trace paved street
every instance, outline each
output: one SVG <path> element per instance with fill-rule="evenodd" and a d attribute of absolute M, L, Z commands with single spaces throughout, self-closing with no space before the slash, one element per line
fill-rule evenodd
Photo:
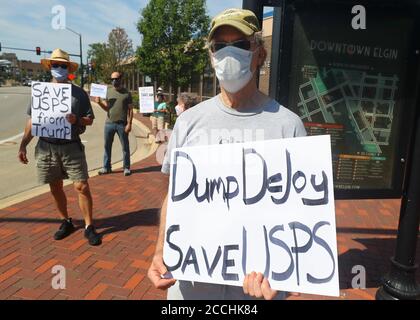
<path fill-rule="evenodd" d="M 37 138 L 33 139 L 28 148 L 29 162 L 26 166 L 17 161 L 17 154 L 22 135 L 22 132 L 27 118 L 26 113 L 26 109 L 30 101 L 30 87 L 0 87 L 0 94 L 0 132 L 0 173 L 3 183 L 0 184 L 0 200 L 23 191 L 31 189 L 38 186 L 36 172 L 34 157 L 34 148 L 36 144 Z M 89 170 L 93 170 L 102 167 L 103 151 L 103 125 L 106 118 L 106 114 L 100 107 L 93 103 L 94 111 L 96 118 L 92 127 L 88 127 L 82 139 L 86 147 L 86 152 Z M 112 157 L 112 163 L 122 160 L 122 152 L 118 137 L 115 135 Z M 131 152 L 134 153 L 137 147 L 136 142 L 135 135 L 141 135 L 138 128 L 134 127 L 130 139 Z"/>
<path fill-rule="evenodd" d="M 65 188 L 68 195 L 69 211 L 79 230 L 62 241 L 53 241 L 52 236 L 59 224 L 51 199 L 48 193 L 0 210 L 0 299 L 56 299 L 60 300 L 75 299 L 165 299 L 167 293 L 153 288 L 146 275 L 154 252 L 158 230 L 159 210 L 168 187 L 168 178 L 161 173 L 154 154 L 133 165 L 133 176 L 125 177 L 119 172 L 106 176 L 96 176 L 91 179 L 90 183 L 94 199 L 94 213 L 98 230 L 104 237 L 102 247 L 89 247 L 82 234 L 83 222 L 77 203 L 76 195 L 70 185 Z M 365 200 L 363 201 L 336 201 L 336 212 L 340 289 L 340 300 L 355 299 L 372 300 L 380 283 L 380 279 L 389 269 L 390 264 L 389 259 L 394 253 L 398 221 L 400 200 Z M 66 270 L 66 289 L 56 290 L 51 287 L 51 268 L 56 265 L 62 265 Z M 352 280 L 355 275 L 351 269 L 357 265 L 366 267 L 366 290 L 352 289 Z M 301 295 L 290 299 L 331 299 L 321 296 Z M 135 116 L 146 125 L 150 123 L 149 119 Z M 417 247 L 417 257 L 420 257 L 420 242 Z M 420 281 L 420 273 L 417 271 L 417 281 Z"/>

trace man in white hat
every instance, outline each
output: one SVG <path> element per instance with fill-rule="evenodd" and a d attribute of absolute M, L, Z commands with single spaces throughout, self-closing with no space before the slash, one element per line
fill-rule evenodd
<path fill-rule="evenodd" d="M 176 121 L 162 167 L 162 173 L 170 174 L 170 161 L 171 151 L 177 147 L 240 142 L 298 137 L 307 135 L 304 126 L 298 116 L 258 90 L 257 84 L 258 70 L 264 64 L 267 54 L 263 44 L 261 29 L 257 18 L 252 11 L 240 9 L 227 9 L 212 20 L 208 41 L 210 59 L 220 84 L 221 93 L 215 97 L 205 101 L 182 113 Z M 162 206 L 158 241 L 154 257 L 148 272 L 148 277 L 156 288 L 168 290 L 168 299 L 216 299 L 221 300 L 262 298 L 267 299 L 283 299 L 286 293 L 271 289 L 269 281 L 261 273 L 251 272 L 244 277 L 243 287 L 212 284 L 171 279 L 163 260 L 163 252 L 168 194 Z"/>
<path fill-rule="evenodd" d="M 72 85 L 72 95 L 71 114 L 67 115 L 67 120 L 72 126 L 72 136 L 70 140 L 40 137 L 36 145 L 35 154 L 39 181 L 44 184 L 48 183 L 58 211 L 62 219 L 61 227 L 54 235 L 54 240 L 60 240 L 70 235 L 75 229 L 67 210 L 67 199 L 63 189 L 63 179 L 71 179 L 79 198 L 79 205 L 84 217 L 86 227 L 84 233 L 90 245 L 101 245 L 101 236 L 97 234 L 93 225 L 92 216 L 93 203 L 88 181 L 88 170 L 84 147 L 79 136 L 85 131 L 86 127 L 92 125 L 94 119 L 94 115 L 88 95 L 82 88 Z M 52 74 L 52 83 L 68 83 L 68 74 L 77 71 L 78 64 L 70 61 L 69 56 L 66 52 L 60 49 L 55 49 L 50 58 L 41 59 L 41 64 Z M 32 124 L 31 117 L 27 121 L 18 154 L 18 159 L 24 164 L 28 163 L 26 147 L 33 138 L 31 131 Z M 27 114 L 31 116 L 31 105 L 29 105 Z"/>

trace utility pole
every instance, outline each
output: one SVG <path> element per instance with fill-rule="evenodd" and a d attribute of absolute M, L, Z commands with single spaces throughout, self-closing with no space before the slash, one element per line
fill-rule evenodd
<path fill-rule="evenodd" d="M 81 86 L 83 89 L 84 85 L 84 73 L 83 75 L 84 70 L 82 54 L 82 35 L 79 33 L 67 27 L 65 29 L 79 36 L 79 40 L 80 54 L 80 66 L 81 82 Z"/>

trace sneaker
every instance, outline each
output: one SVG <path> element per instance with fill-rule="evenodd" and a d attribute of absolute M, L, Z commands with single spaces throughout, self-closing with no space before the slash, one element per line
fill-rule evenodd
<path fill-rule="evenodd" d="M 99 170 L 98 173 L 99 175 L 103 175 L 112 173 L 112 170 L 103 168 Z"/>
<path fill-rule="evenodd" d="M 84 234 L 85 238 L 87 238 L 90 245 L 95 246 L 102 244 L 101 237 L 98 233 L 96 233 L 94 226 L 90 225 L 85 229 Z"/>
<path fill-rule="evenodd" d="M 131 173 L 130 169 L 124 169 L 124 176 L 130 176 L 131 174 Z"/>
<path fill-rule="evenodd" d="M 54 235 L 54 239 L 57 240 L 61 240 L 70 235 L 75 229 L 75 228 L 72 222 L 71 218 L 67 220 L 65 219 L 64 219 L 59 229 Z"/>

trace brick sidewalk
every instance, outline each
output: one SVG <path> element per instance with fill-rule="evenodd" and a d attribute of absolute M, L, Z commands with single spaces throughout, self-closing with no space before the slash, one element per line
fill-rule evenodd
<path fill-rule="evenodd" d="M 146 275 L 154 250 L 157 232 L 159 209 L 167 190 L 167 177 L 160 173 L 160 168 L 153 155 L 148 158 L 132 166 L 133 175 L 124 178 L 121 170 L 107 176 L 95 177 L 89 180 L 94 200 L 94 214 L 98 231 L 103 234 L 103 245 L 98 247 L 89 246 L 83 236 L 83 220 L 77 204 L 77 197 L 71 186 L 64 187 L 68 196 L 69 212 L 78 228 L 71 236 L 59 242 L 51 238 L 60 223 L 49 193 L 41 195 L 13 206 L 0 210 L 0 299 L 165 299 L 166 293 L 153 288 Z M 389 268 L 389 259 L 394 252 L 400 200 L 366 200 L 364 201 L 336 201 L 336 209 L 341 299 L 373 299 L 381 277 Z M 351 290 L 352 269 L 353 265 L 364 265 L 367 271 L 367 290 Z M 51 270 L 54 265 L 63 265 L 66 269 L 66 290 L 54 290 L 51 286 L 52 275 Z M 319 299 L 324 297 L 302 295 L 290 299 Z M 136 118 L 149 126 L 149 120 L 136 114 Z M 420 257 L 420 242 L 417 253 L 417 262 Z M 420 272 L 416 273 L 420 281 Z"/>

